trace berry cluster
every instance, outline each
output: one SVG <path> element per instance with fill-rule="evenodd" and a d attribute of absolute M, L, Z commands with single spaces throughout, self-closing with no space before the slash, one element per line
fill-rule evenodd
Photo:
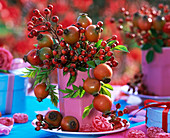
<path fill-rule="evenodd" d="M 101 80 L 105 83 L 109 83 L 111 79 L 112 75 L 112 67 L 117 67 L 118 63 L 115 59 L 114 54 L 114 50 L 129 52 L 125 46 L 119 45 L 116 34 L 107 40 L 101 40 L 99 39 L 103 30 L 103 21 L 98 21 L 96 25 L 93 25 L 90 17 L 88 17 L 86 13 L 81 13 L 78 17 L 76 23 L 64 29 L 60 23 L 59 25 L 59 17 L 55 15 L 52 15 L 53 7 L 50 3 L 47 8 L 45 8 L 42 15 L 38 9 L 33 10 L 34 15 L 31 19 L 27 24 L 29 33 L 28 36 L 30 38 L 36 37 L 38 42 L 35 46 L 35 48 L 28 52 L 24 57 L 24 61 L 28 62 L 33 66 L 25 73 L 27 77 L 31 77 L 35 79 L 34 87 L 35 85 L 34 91 L 38 101 L 42 101 L 42 99 L 46 98 L 50 94 L 52 101 L 56 105 L 58 98 L 55 94 L 55 86 L 50 84 L 49 75 L 51 72 L 57 68 L 63 70 L 63 75 L 70 74 L 70 78 L 68 81 L 67 86 L 69 86 L 75 82 L 77 74 L 77 71 L 87 72 L 90 79 L 89 70 L 92 69 L 98 68 L 94 74 L 100 86 Z M 88 92 L 87 87 L 91 89 L 88 82 L 85 88 L 87 93 L 93 93 L 94 90 L 89 90 L 93 92 Z M 101 89 L 95 90 L 95 92 L 100 91 Z M 74 94 L 74 90 L 70 90 L 73 92 L 72 95 Z M 50 35 L 46 33 L 52 34 Z"/>
<path fill-rule="evenodd" d="M 146 57 L 147 62 L 149 63 L 153 60 L 154 54 L 152 53 L 156 52 L 161 53 L 162 51 L 162 47 L 170 45 L 170 36 L 169 38 L 170 30 L 169 28 L 170 24 L 170 13 L 168 5 L 159 4 L 158 8 L 146 6 L 146 5 L 141 7 L 141 9 L 132 15 L 131 15 L 129 11 L 124 8 L 121 8 L 121 12 L 122 12 L 124 16 L 118 20 L 118 27 L 117 25 L 118 30 L 123 31 L 126 37 L 130 39 L 134 39 L 137 43 L 140 47 L 141 45 L 142 50 L 149 50 L 148 54 Z M 109 22 L 113 23 L 116 21 L 112 18 Z"/>
<path fill-rule="evenodd" d="M 132 89 L 133 93 L 136 91 L 136 87 L 137 89 L 138 94 L 149 95 L 150 95 L 154 96 L 155 94 L 147 90 L 147 87 L 144 83 L 142 77 L 143 79 L 143 74 L 142 73 L 139 73 L 135 74 L 133 79 L 131 79 L 131 81 L 127 83 L 128 87 L 129 85 L 128 92 Z"/>
<path fill-rule="evenodd" d="M 38 131 L 41 129 L 51 129 L 49 130 L 55 129 L 59 130 L 61 129 L 63 131 L 70 131 L 75 132 L 79 130 L 79 123 L 77 119 L 75 117 L 71 116 L 67 116 L 63 117 L 60 112 L 59 112 L 55 110 L 50 110 L 52 111 L 48 111 L 45 115 L 45 116 L 44 118 L 42 114 L 37 114 L 36 116 L 37 120 L 35 124 L 36 125 L 35 130 Z"/>

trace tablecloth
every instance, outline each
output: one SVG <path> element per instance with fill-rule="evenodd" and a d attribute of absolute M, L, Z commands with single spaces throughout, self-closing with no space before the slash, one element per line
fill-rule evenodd
<path fill-rule="evenodd" d="M 47 108 L 54 109 L 60 110 L 54 106 L 51 102 L 50 99 L 44 99 L 42 103 L 41 101 L 40 104 L 36 99 L 36 97 L 30 96 L 26 96 L 26 109 L 24 113 L 26 113 L 29 117 L 29 121 L 27 123 L 23 124 L 17 124 L 15 123 L 9 135 L 7 136 L 1 136 L 1 138 L 35 138 L 49 138 L 54 137 L 52 138 L 57 138 L 56 134 L 48 132 L 42 131 L 44 130 L 36 131 L 35 132 L 35 128 L 32 126 L 31 122 L 36 118 L 36 114 L 35 111 L 41 111 L 49 109 Z M 114 102 L 114 104 L 119 103 L 121 103 L 123 109 L 127 104 L 124 100 L 120 100 L 116 102 Z M 144 122 L 137 123 L 133 122 L 131 122 L 131 126 L 130 127 L 138 126 L 139 125 L 144 124 Z M 128 117 L 127 115 L 123 115 L 123 118 L 127 119 Z M 9 114 L 11 115 L 4 115 L 11 118 L 13 114 Z M 22 105 L 22 100 L 21 103 Z"/>

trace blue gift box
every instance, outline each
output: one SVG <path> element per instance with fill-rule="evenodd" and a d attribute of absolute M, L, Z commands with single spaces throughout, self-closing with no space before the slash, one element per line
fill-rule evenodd
<path fill-rule="evenodd" d="M 3 114 L 7 114 L 20 112 L 24 112 L 25 108 L 26 101 L 25 100 L 26 92 L 27 90 L 28 78 L 21 77 L 22 75 L 18 73 L 0 73 L 0 112 Z"/>

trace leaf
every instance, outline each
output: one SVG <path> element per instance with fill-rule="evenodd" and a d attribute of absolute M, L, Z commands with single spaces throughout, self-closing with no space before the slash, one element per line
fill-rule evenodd
<path fill-rule="evenodd" d="M 163 40 L 159 39 L 156 39 L 157 44 L 161 47 L 161 45 L 162 47 L 164 43 Z"/>
<path fill-rule="evenodd" d="M 162 47 L 159 45 L 153 45 L 153 48 L 156 52 L 161 53 L 162 53 Z"/>
<path fill-rule="evenodd" d="M 77 70 L 84 72 L 88 71 L 87 70 L 86 68 L 82 67 L 77 67 Z"/>
<path fill-rule="evenodd" d="M 36 47 L 39 45 L 37 44 L 32 44 Z"/>
<path fill-rule="evenodd" d="M 122 45 L 119 45 L 111 49 L 113 50 L 117 50 L 125 52 L 129 52 L 127 48 L 128 47 L 126 47 Z"/>
<path fill-rule="evenodd" d="M 151 48 L 152 46 L 152 44 L 148 43 L 144 44 L 143 44 L 141 48 L 143 50 L 147 50 Z"/>
<path fill-rule="evenodd" d="M 66 88 L 65 91 L 66 89 L 67 93 L 72 93 L 74 91 L 71 89 Z"/>
<path fill-rule="evenodd" d="M 72 85 L 73 89 L 74 90 L 78 90 L 80 88 L 75 85 Z"/>
<path fill-rule="evenodd" d="M 97 59 L 95 61 L 96 66 L 97 65 L 101 64 L 101 60 Z"/>
<path fill-rule="evenodd" d="M 167 39 L 168 37 L 169 36 L 165 33 L 163 33 L 162 36 L 163 39 Z"/>
<path fill-rule="evenodd" d="M 71 96 L 71 98 L 76 98 L 79 94 L 79 92 L 75 92 L 74 95 Z"/>
<path fill-rule="evenodd" d="M 100 47 L 102 40 L 100 40 L 95 44 L 94 48 L 95 47 L 98 49 Z"/>
<path fill-rule="evenodd" d="M 90 67 L 94 69 L 95 67 L 95 62 L 93 61 L 88 61 L 86 62 L 89 66 Z"/>
<path fill-rule="evenodd" d="M 67 83 L 67 87 L 71 85 L 71 84 L 75 82 L 77 74 L 74 76 L 73 77 L 70 73 L 70 77 L 68 82 Z"/>
<path fill-rule="evenodd" d="M 88 72 L 87 73 L 89 78 L 91 78 L 90 73 L 90 68 L 88 68 Z"/>
<path fill-rule="evenodd" d="M 106 56 L 105 55 L 104 60 L 101 61 L 101 63 L 105 63 L 107 61 L 112 57 L 110 56 Z"/>
<path fill-rule="evenodd" d="M 84 96 L 85 92 L 85 90 L 84 89 L 80 89 L 79 97 L 82 98 Z"/>
<path fill-rule="evenodd" d="M 64 98 L 69 98 L 73 96 L 74 94 L 74 92 L 68 94 L 64 96 L 62 97 Z"/>
<path fill-rule="evenodd" d="M 64 72 L 63 70 L 63 76 L 64 76 L 69 72 Z"/>
<path fill-rule="evenodd" d="M 58 102 L 58 97 L 53 93 L 51 93 L 50 97 L 51 95 L 51 101 L 57 108 Z"/>
<path fill-rule="evenodd" d="M 146 56 L 146 60 L 148 64 L 149 63 L 153 61 L 154 56 L 154 52 L 155 51 L 152 50 L 148 51 L 148 52 Z"/>
<path fill-rule="evenodd" d="M 112 46 L 114 42 L 115 44 L 116 40 L 112 40 L 107 43 L 108 46 Z"/>
<path fill-rule="evenodd" d="M 113 90 L 113 87 L 109 84 L 103 84 L 103 87 L 107 88 L 111 90 Z"/>
<path fill-rule="evenodd" d="M 61 91 L 63 93 L 68 93 L 67 90 L 59 89 L 59 91 Z"/>
<path fill-rule="evenodd" d="M 93 108 L 94 107 L 93 104 L 90 105 L 84 108 L 83 115 L 82 114 L 82 119 L 83 119 L 87 116 L 88 116 L 90 112 Z"/>
<path fill-rule="evenodd" d="M 154 37 L 157 37 L 158 35 L 155 29 L 150 29 L 151 33 Z"/>
<path fill-rule="evenodd" d="M 109 95 L 107 96 L 111 97 L 111 94 L 105 87 L 101 86 L 102 92 L 102 94 Z"/>

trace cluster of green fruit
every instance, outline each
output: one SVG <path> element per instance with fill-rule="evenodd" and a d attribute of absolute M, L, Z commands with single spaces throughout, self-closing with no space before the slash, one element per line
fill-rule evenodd
<path fill-rule="evenodd" d="M 32 68 L 28 68 L 25 76 L 34 78 L 35 80 L 34 87 L 35 85 L 34 92 L 36 97 L 38 101 L 41 101 L 49 95 L 51 96 L 51 100 L 56 106 L 58 98 L 54 92 L 55 86 L 51 85 L 49 79 L 49 74 L 57 68 L 59 69 L 63 69 L 63 75 L 70 74 L 70 78 L 68 81 L 67 86 L 69 86 L 75 82 L 77 74 L 77 71 L 87 72 L 89 77 L 84 81 L 83 89 L 88 93 L 95 95 L 93 103 L 94 107 L 98 110 L 104 113 L 107 111 L 110 111 L 112 103 L 110 99 L 104 94 L 99 94 L 101 84 L 110 83 L 113 72 L 112 74 L 112 67 L 117 67 L 118 63 L 115 59 L 114 54 L 114 50 L 120 50 L 118 51 L 128 52 L 127 48 L 123 45 L 119 45 L 116 34 L 107 40 L 101 40 L 99 39 L 103 30 L 103 21 L 98 21 L 96 25 L 92 25 L 92 20 L 84 13 L 80 14 L 75 24 L 71 25 L 64 29 L 61 24 L 58 23 L 59 19 L 57 15 L 51 16 L 53 8 L 52 4 L 47 6 L 44 10 L 42 15 L 38 9 L 36 9 L 33 11 L 35 15 L 28 23 L 28 31 L 30 31 L 28 35 L 29 38 L 37 37 L 38 42 L 33 50 L 29 51 L 27 55 L 24 56 L 24 60 L 32 65 Z M 89 74 L 90 69 L 94 69 L 94 77 L 96 78 L 91 78 L 90 73 Z M 99 103 L 101 103 L 100 107 L 98 108 Z M 61 92 L 65 92 L 64 90 L 60 90 Z M 51 35 L 43 33 L 50 33 Z"/>
<path fill-rule="evenodd" d="M 121 8 L 121 12 L 122 12 L 124 16 L 118 20 L 118 30 L 123 31 L 126 37 L 135 40 L 139 46 L 141 46 L 142 50 L 148 50 L 148 53 L 146 57 L 146 61 L 149 63 L 153 60 L 154 56 L 154 52 L 162 53 L 162 47 L 170 46 L 170 13 L 168 5 L 159 4 L 157 10 L 155 7 L 143 6 L 137 12 L 132 15 L 130 13 L 127 9 L 123 8 Z M 114 18 L 110 20 L 113 24 L 114 20 L 115 22 Z"/>

